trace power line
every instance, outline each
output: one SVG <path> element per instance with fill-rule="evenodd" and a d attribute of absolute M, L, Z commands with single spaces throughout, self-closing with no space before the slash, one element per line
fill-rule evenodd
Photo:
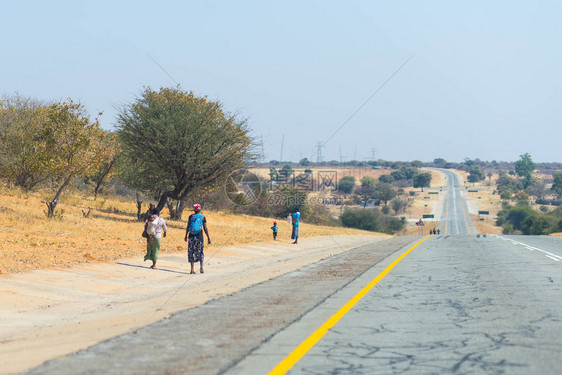
<path fill-rule="evenodd" d="M 163 71 L 178 87 L 179 85 L 179 83 L 163 68 L 151 55 L 147 53 L 147 56 Z"/>
<path fill-rule="evenodd" d="M 323 142 L 323 146 L 327 143 L 346 125 L 377 93 L 389 82 L 393 79 L 396 74 L 401 71 L 404 66 L 413 58 L 415 54 L 412 54 L 383 84 L 350 116 L 327 140 Z"/>

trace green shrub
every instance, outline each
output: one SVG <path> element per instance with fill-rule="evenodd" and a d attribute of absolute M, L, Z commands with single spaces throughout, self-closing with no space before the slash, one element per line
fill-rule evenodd
<path fill-rule="evenodd" d="M 495 224 L 503 227 L 503 233 L 508 234 L 513 234 L 520 233 L 526 235 L 546 235 L 552 233 L 562 231 L 562 206 L 550 212 L 538 212 L 534 210 L 526 204 L 519 203 L 513 207 L 508 207 L 499 212 Z"/>
<path fill-rule="evenodd" d="M 392 234 L 403 229 L 405 225 L 405 218 L 398 219 L 390 216 L 384 215 L 377 209 L 346 209 L 340 217 L 340 221 L 344 227 L 354 228 L 376 232 L 380 232 Z"/>
<path fill-rule="evenodd" d="M 355 186 L 355 178 L 351 176 L 345 176 L 340 179 L 338 183 L 338 190 L 345 193 L 350 194 L 353 190 Z"/>

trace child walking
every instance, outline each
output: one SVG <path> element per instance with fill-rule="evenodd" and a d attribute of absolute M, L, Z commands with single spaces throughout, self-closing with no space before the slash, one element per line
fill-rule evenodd
<path fill-rule="evenodd" d="M 271 229 L 273 233 L 273 238 L 275 241 L 278 233 L 278 231 L 277 222 L 275 221 L 274 220 L 272 228 Z"/>

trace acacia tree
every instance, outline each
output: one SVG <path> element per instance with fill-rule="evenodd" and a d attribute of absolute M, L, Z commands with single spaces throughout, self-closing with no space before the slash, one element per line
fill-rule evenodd
<path fill-rule="evenodd" d="M 524 187 L 527 188 L 530 184 L 533 170 L 536 169 L 536 164 L 532 160 L 530 153 L 526 153 L 521 155 L 519 160 L 515 162 L 515 170 L 516 174 L 524 179 Z"/>
<path fill-rule="evenodd" d="M 158 92 L 147 87 L 136 101 L 122 108 L 117 121 L 118 132 L 126 171 L 122 177 L 134 187 L 159 195 L 157 209 L 162 210 L 170 198 L 181 202 L 192 190 L 213 188 L 224 182 L 229 174 L 235 170 L 244 167 L 254 155 L 251 151 L 252 143 L 246 121 L 224 111 L 221 103 L 212 101 L 204 97 L 197 97 L 193 92 L 183 90 L 179 88 L 161 88 Z M 181 208 L 180 212 L 174 213 L 175 218 L 181 219 Z"/>
<path fill-rule="evenodd" d="M 546 184 L 541 180 L 537 179 L 533 179 L 530 184 L 525 190 L 528 194 L 534 196 L 539 200 L 544 198 L 547 193 Z"/>
<path fill-rule="evenodd" d="M 361 187 L 369 187 L 373 188 L 376 186 L 377 182 L 378 181 L 374 178 L 369 176 L 364 176 L 361 180 Z"/>
<path fill-rule="evenodd" d="M 100 128 L 98 120 L 91 122 L 86 113 L 84 106 L 79 103 L 74 103 L 70 98 L 66 101 L 49 106 L 47 121 L 44 127 L 45 131 L 44 139 L 51 156 L 51 177 L 60 184 L 52 201 L 46 203 L 48 209 L 47 216 L 52 218 L 55 213 L 55 209 L 65 188 L 71 183 L 74 178 L 88 175 L 115 156 L 116 150 L 108 145 L 112 144 L 108 141 L 111 136 Z"/>
<path fill-rule="evenodd" d="M 553 180 L 554 180 L 553 184 L 551 188 L 553 194 L 557 196 L 558 198 L 562 198 L 562 173 L 556 173 L 554 174 L 553 175 Z"/>
<path fill-rule="evenodd" d="M 0 176 L 20 187 L 25 191 L 30 191 L 37 185 L 49 178 L 50 170 L 52 166 L 51 153 L 45 141 L 46 128 L 44 126 L 47 120 L 47 106 L 40 103 L 36 100 L 17 96 L 0 99 Z"/>
<path fill-rule="evenodd" d="M 485 179 L 485 175 L 483 171 L 481 170 L 479 166 L 475 165 L 474 165 L 469 169 L 469 174 L 467 178 L 467 181 L 473 183 L 481 181 Z"/>
<path fill-rule="evenodd" d="M 422 192 L 424 187 L 429 187 L 431 182 L 432 177 L 430 173 L 420 173 L 415 176 L 413 180 L 415 189 L 416 188 L 421 188 Z"/>
<path fill-rule="evenodd" d="M 360 199 L 363 204 L 363 208 L 366 208 L 367 204 L 370 199 L 374 197 L 375 193 L 375 188 L 372 186 L 368 185 L 364 186 L 362 185 L 356 188 L 355 189 L 355 193 Z"/>
<path fill-rule="evenodd" d="M 395 197 L 396 196 L 396 192 L 392 186 L 391 184 L 385 183 L 379 183 L 375 188 L 375 198 L 379 199 L 383 201 L 386 206 L 388 202 L 388 201 Z"/>
<path fill-rule="evenodd" d="M 362 200 L 363 204 L 363 208 L 366 208 L 367 203 L 369 199 L 374 198 L 375 194 L 375 187 L 377 183 L 375 178 L 368 176 L 366 176 L 361 179 L 361 185 L 357 187 L 354 191 L 357 196 Z"/>
<path fill-rule="evenodd" d="M 407 206 L 408 202 L 406 200 L 396 197 L 392 199 L 390 203 L 393 210 L 394 210 L 396 215 L 398 215 L 400 212 L 405 210 Z"/>
<path fill-rule="evenodd" d="M 104 147 L 112 153 L 108 155 L 108 159 L 104 162 L 96 169 L 95 169 L 93 174 L 86 178 L 94 183 L 94 200 L 97 200 L 97 196 L 102 190 L 102 185 L 113 176 L 117 173 L 118 157 L 120 149 L 116 136 L 110 132 L 107 132 L 107 136 L 101 140 L 105 143 Z"/>

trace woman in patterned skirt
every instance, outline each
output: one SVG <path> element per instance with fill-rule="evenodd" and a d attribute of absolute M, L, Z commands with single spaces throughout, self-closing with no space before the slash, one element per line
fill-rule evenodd
<path fill-rule="evenodd" d="M 200 212 L 202 207 L 198 204 L 193 205 L 194 214 L 189 216 L 186 230 L 185 241 L 188 242 L 188 260 L 191 265 L 191 274 L 195 274 L 194 267 L 194 262 L 200 262 L 200 273 L 204 273 L 203 265 L 204 257 L 204 242 L 203 231 L 205 232 L 209 245 L 211 242 L 206 224 L 206 219 Z"/>

